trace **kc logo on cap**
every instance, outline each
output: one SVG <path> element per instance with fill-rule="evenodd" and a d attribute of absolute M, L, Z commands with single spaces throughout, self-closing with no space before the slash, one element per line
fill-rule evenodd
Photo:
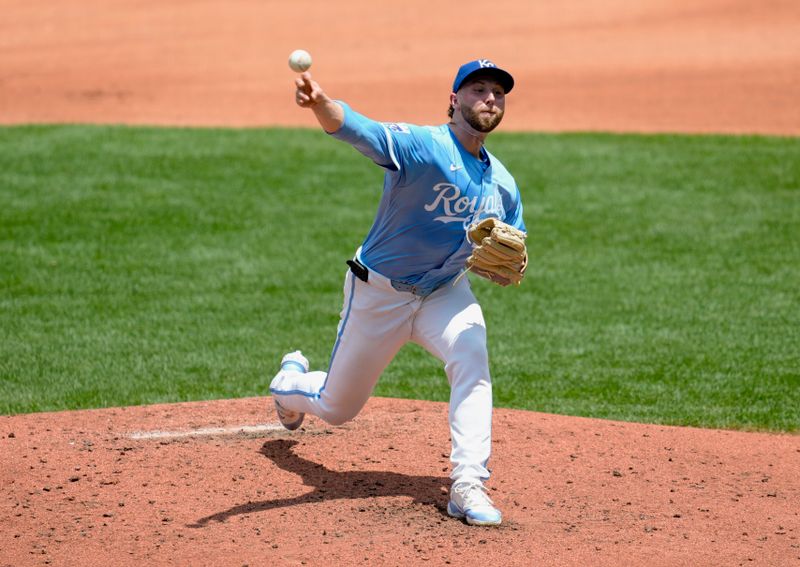
<path fill-rule="evenodd" d="M 489 59 L 478 59 L 462 65 L 459 69 L 453 84 L 453 93 L 457 92 L 467 80 L 474 74 L 480 72 L 490 72 L 493 77 L 497 80 L 507 93 L 511 91 L 514 85 L 514 79 L 508 72 L 500 68 Z"/>

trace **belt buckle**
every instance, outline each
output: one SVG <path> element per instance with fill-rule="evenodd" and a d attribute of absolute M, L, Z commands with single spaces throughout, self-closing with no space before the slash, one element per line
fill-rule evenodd
<path fill-rule="evenodd" d="M 425 298 L 431 294 L 433 290 L 424 289 L 417 286 L 418 285 L 413 285 L 410 289 L 411 293 L 419 297 Z"/>
<path fill-rule="evenodd" d="M 397 291 L 406 292 L 410 293 L 419 297 L 426 297 L 431 294 L 435 290 L 428 290 L 420 287 L 416 285 L 409 284 L 395 280 L 391 280 L 392 287 Z"/>

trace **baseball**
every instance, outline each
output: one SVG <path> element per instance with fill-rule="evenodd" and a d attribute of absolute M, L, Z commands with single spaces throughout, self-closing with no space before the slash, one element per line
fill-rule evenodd
<path fill-rule="evenodd" d="M 312 63 L 311 55 L 307 51 L 300 49 L 291 52 L 289 59 L 289 65 L 291 69 L 297 72 L 303 72 L 309 69 Z"/>

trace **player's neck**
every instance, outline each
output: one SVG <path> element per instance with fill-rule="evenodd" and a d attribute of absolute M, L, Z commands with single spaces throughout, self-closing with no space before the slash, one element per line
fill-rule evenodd
<path fill-rule="evenodd" d="M 488 133 L 479 132 L 467 124 L 460 124 L 455 121 L 451 121 L 448 125 L 455 136 L 466 150 L 474 156 L 480 159 L 481 155 L 481 150 L 484 144 L 485 139 L 488 135 Z"/>

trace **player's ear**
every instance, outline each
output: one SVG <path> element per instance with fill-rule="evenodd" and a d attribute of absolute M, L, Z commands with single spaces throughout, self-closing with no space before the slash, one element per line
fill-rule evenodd
<path fill-rule="evenodd" d="M 457 95 L 456 93 L 451 93 L 450 96 L 450 105 L 455 108 L 458 102 Z"/>

